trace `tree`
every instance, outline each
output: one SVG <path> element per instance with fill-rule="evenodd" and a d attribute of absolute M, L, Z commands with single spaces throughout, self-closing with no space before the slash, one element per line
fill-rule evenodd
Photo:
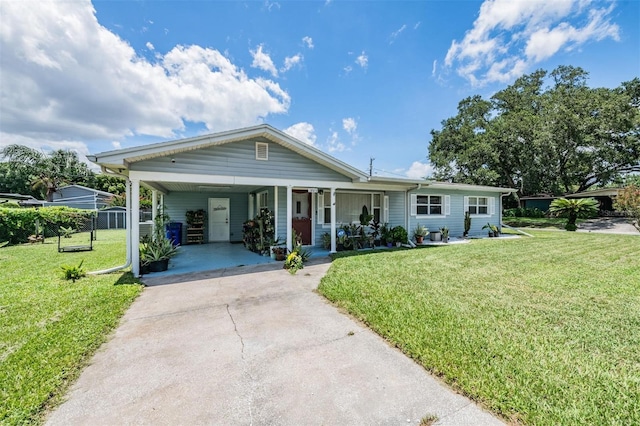
<path fill-rule="evenodd" d="M 640 185 L 630 184 L 623 189 L 618 191 L 617 197 L 614 202 L 614 208 L 627 214 L 632 217 L 634 226 L 640 231 Z"/>
<path fill-rule="evenodd" d="M 579 218 L 583 218 L 592 216 L 597 214 L 599 204 L 594 198 L 574 198 L 570 199 L 564 198 L 554 199 L 550 205 L 549 212 L 557 216 L 569 218 L 564 228 L 568 231 L 573 231 L 577 230 L 576 221 Z"/>
<path fill-rule="evenodd" d="M 52 201 L 54 192 L 64 184 L 87 184 L 93 177 L 93 173 L 86 164 L 79 160 L 77 153 L 67 150 L 56 150 L 49 154 L 26 146 L 14 144 L 1 149 L 0 154 L 7 159 L 8 167 L 24 178 L 28 176 L 27 180 L 32 190 L 32 194 L 46 197 L 46 201 Z"/>
<path fill-rule="evenodd" d="M 460 102 L 457 115 L 442 121 L 442 130 L 431 130 L 432 139 L 429 145 L 429 157 L 435 168 L 437 178 L 458 182 L 504 186 L 518 188 L 518 196 L 548 193 L 557 195 L 583 191 L 595 185 L 604 185 L 627 173 L 640 170 L 640 79 L 637 78 L 614 89 L 590 88 L 586 84 L 588 73 L 580 68 L 561 66 L 549 74 L 544 69 L 521 77 L 508 87 L 498 92 L 488 101 L 479 96 L 468 97 Z M 546 88 L 545 81 L 551 82 Z"/>

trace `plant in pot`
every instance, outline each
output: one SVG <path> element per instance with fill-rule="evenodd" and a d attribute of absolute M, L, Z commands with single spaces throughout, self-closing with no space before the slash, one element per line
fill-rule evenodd
<path fill-rule="evenodd" d="M 495 233 L 497 229 L 497 227 L 489 223 L 488 223 L 481 228 L 483 229 L 487 229 L 488 235 L 490 237 L 495 237 L 496 235 Z"/>
<path fill-rule="evenodd" d="M 325 232 L 322 236 L 322 244 L 324 249 L 327 250 L 331 248 L 331 236 L 330 234 Z"/>
<path fill-rule="evenodd" d="M 464 216 L 464 228 L 463 237 L 467 237 L 469 233 L 471 226 L 471 217 L 469 212 L 467 211 Z"/>
<path fill-rule="evenodd" d="M 388 247 L 392 247 L 393 243 L 393 236 L 391 230 L 387 224 L 386 223 L 381 226 L 381 239 L 384 244 Z"/>
<path fill-rule="evenodd" d="M 178 246 L 174 246 L 171 241 L 166 235 L 164 231 L 165 225 L 169 220 L 169 216 L 163 213 L 159 212 L 154 220 L 154 229 L 153 233 L 142 238 L 139 246 L 140 262 L 140 269 L 141 273 L 152 272 L 159 272 L 167 270 L 169 259 L 177 254 Z M 159 210 L 162 208 L 159 206 Z"/>
<path fill-rule="evenodd" d="M 448 227 L 444 226 L 445 227 L 440 228 L 440 232 L 442 237 L 442 241 L 445 243 L 448 243 L 449 237 L 449 231 Z"/>
<path fill-rule="evenodd" d="M 373 246 L 380 246 L 381 244 L 381 224 L 378 220 L 373 219 L 370 224 L 371 230 L 372 230 L 370 235 L 373 239 Z"/>
<path fill-rule="evenodd" d="M 400 244 L 406 243 L 408 240 L 408 233 L 405 228 L 399 225 L 391 229 L 393 242 L 395 243 L 398 248 L 402 245 Z"/>
<path fill-rule="evenodd" d="M 423 242 L 424 237 L 429 234 L 428 228 L 427 228 L 423 226 L 418 223 L 414 230 L 413 231 L 413 236 L 415 239 L 417 244 L 422 244 Z"/>

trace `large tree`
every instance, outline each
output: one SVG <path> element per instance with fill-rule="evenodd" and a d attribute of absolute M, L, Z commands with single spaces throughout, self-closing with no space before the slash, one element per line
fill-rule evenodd
<path fill-rule="evenodd" d="M 429 146 L 429 157 L 436 170 L 436 177 L 457 182 L 498 185 L 518 188 L 520 196 L 541 193 L 563 194 L 583 191 L 595 185 L 607 184 L 627 172 L 640 171 L 640 79 L 637 78 L 614 89 L 590 88 L 586 84 L 588 73 L 580 68 L 561 66 L 549 74 L 542 70 L 523 76 L 488 100 L 477 95 L 460 101 L 457 115 L 442 121 L 442 130 L 431 130 L 432 140 Z"/>
<path fill-rule="evenodd" d="M 7 146 L 0 151 L 0 155 L 7 160 L 3 168 L 10 171 L 16 177 L 25 178 L 31 189 L 31 195 L 45 197 L 47 201 L 53 201 L 53 195 L 59 187 L 68 184 L 89 184 L 93 178 L 93 173 L 86 164 L 79 160 L 77 153 L 69 150 L 57 150 L 50 153 L 46 153 L 26 146 L 16 144 Z M 14 183 L 14 187 L 23 188 L 25 183 L 18 184 Z"/>

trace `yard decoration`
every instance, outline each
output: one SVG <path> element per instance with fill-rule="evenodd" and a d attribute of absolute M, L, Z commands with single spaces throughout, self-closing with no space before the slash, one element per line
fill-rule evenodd
<path fill-rule="evenodd" d="M 593 198 L 574 198 L 570 199 L 564 198 L 560 198 L 551 202 L 549 212 L 555 216 L 569 218 L 564 228 L 568 231 L 577 231 L 576 220 L 579 218 L 589 217 L 597 214 L 599 203 Z"/>

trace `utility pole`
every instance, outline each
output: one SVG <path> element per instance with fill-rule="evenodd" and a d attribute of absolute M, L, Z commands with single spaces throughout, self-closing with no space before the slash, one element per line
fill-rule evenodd
<path fill-rule="evenodd" d="M 373 161 L 376 159 L 372 157 L 370 157 L 369 174 L 370 178 L 372 175 L 373 165 Z"/>

